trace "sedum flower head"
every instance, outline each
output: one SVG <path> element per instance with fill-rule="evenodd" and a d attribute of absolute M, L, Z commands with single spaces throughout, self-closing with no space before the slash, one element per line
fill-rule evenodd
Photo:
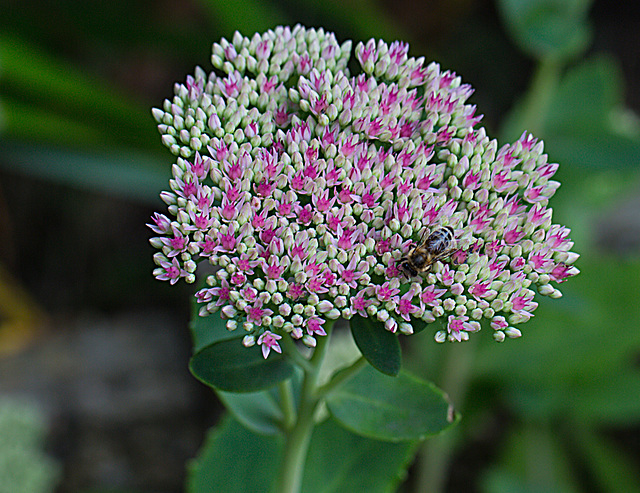
<path fill-rule="evenodd" d="M 548 202 L 560 184 L 551 179 L 559 166 L 548 162 L 541 142 L 525 132 L 515 143 L 500 147 L 480 126 L 474 106 L 466 103 L 473 89 L 435 63 L 409 57 L 407 44 L 371 40 L 355 47 L 356 74 L 350 74 L 351 42 L 339 44 L 332 33 L 301 27 L 282 27 L 248 38 L 238 34 L 213 45 L 213 71 L 208 74 L 199 68 L 174 88 L 175 96 L 153 111 L 163 142 L 176 157 L 169 191 L 161 193 L 169 215 L 156 214 L 149 226 L 158 236 L 150 241 L 157 248 L 155 276 L 161 280 L 194 282 L 197 264 L 205 260 L 215 267 L 196 296 L 203 315 L 220 311 L 230 330 L 245 330 L 244 345 L 261 344 L 264 355 L 280 350 L 278 339 L 287 335 L 314 347 L 327 319 L 369 317 L 380 322 L 390 331 L 412 334 L 414 325 L 442 320 L 444 329 L 435 332 L 436 341 L 463 341 L 487 323 L 498 341 L 521 335 L 516 326 L 528 320 L 537 307 L 536 293 L 556 298 L 562 295 L 555 285 L 578 273 L 568 228 L 553 223 Z M 404 257 L 429 233 L 446 226 L 453 229 L 452 254 L 435 262 L 427 272 L 409 279 L 400 265 Z"/>

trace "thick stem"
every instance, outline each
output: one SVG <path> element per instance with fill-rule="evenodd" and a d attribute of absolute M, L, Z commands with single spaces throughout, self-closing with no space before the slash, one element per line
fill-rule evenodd
<path fill-rule="evenodd" d="M 277 489 L 278 493 L 300 493 L 306 457 L 314 425 L 314 415 L 319 402 L 316 392 L 319 369 L 328 347 L 330 327 L 325 327 L 328 336 L 318 338 L 316 347 L 307 367 L 303 368 L 305 372 L 301 390 L 300 401 L 296 420 L 292 427 L 286 432 L 285 445 L 279 471 Z"/>
<path fill-rule="evenodd" d="M 547 58 L 539 61 L 538 65 L 534 74 L 531 85 L 527 92 L 524 102 L 521 124 L 525 128 L 532 134 L 540 134 L 543 130 L 545 118 L 559 82 L 561 70 L 563 65 L 561 61 L 553 58 Z"/>
<path fill-rule="evenodd" d="M 445 482 L 454 450 L 458 441 L 459 433 L 458 427 L 427 440 L 420 451 L 418 479 L 415 491 L 422 492 L 441 493 L 445 488 Z M 472 371 L 477 341 L 477 337 L 470 337 L 469 341 L 458 343 L 451 343 L 447 349 L 442 367 L 441 379 L 438 383 L 441 389 L 447 392 L 451 401 L 457 409 L 462 407 Z"/>
<path fill-rule="evenodd" d="M 316 395 L 321 398 L 330 392 L 335 388 L 356 374 L 367 364 L 367 360 L 361 355 L 352 365 L 341 370 L 334 375 L 331 380 L 317 389 Z"/>
<path fill-rule="evenodd" d="M 283 416 L 282 427 L 285 432 L 293 427 L 296 419 L 296 412 L 291 380 L 286 380 L 278 384 L 282 413 L 283 411 Z"/>

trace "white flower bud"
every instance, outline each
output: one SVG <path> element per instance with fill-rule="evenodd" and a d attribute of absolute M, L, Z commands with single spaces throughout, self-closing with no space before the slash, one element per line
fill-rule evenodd
<path fill-rule="evenodd" d="M 281 316 L 287 317 L 290 315 L 291 311 L 291 306 L 287 303 L 283 303 L 277 308 Z"/>
<path fill-rule="evenodd" d="M 470 315 L 472 319 L 479 320 L 483 317 L 483 310 L 480 309 L 480 308 L 476 308 L 472 310 Z"/>
<path fill-rule="evenodd" d="M 389 319 L 389 314 L 387 310 L 383 309 L 377 312 L 376 316 L 379 321 L 384 322 Z"/>
<path fill-rule="evenodd" d="M 549 297 L 553 299 L 558 299 L 562 297 L 562 292 L 558 289 L 556 288 L 550 295 L 549 293 Z"/>
<path fill-rule="evenodd" d="M 335 320 L 339 318 L 340 316 L 340 311 L 337 309 L 335 308 L 326 313 L 326 318 L 333 320 Z"/>
<path fill-rule="evenodd" d="M 578 253 L 572 252 L 567 252 L 567 254 L 566 258 L 564 262 L 565 264 L 570 265 L 574 264 L 575 262 L 580 256 Z"/>
<path fill-rule="evenodd" d="M 501 298 L 497 298 L 492 301 L 490 305 L 493 310 L 497 312 L 502 311 L 505 305 L 504 302 Z"/>
<path fill-rule="evenodd" d="M 448 299 L 445 299 L 442 306 L 443 306 L 444 310 L 449 311 L 451 311 L 455 309 L 456 305 L 455 301 L 451 298 L 446 298 Z"/>
<path fill-rule="evenodd" d="M 427 323 L 431 323 L 435 321 L 435 317 L 432 311 L 426 310 L 425 310 L 421 317 L 422 320 Z"/>
<path fill-rule="evenodd" d="M 317 308 L 319 312 L 319 313 L 323 314 L 328 312 L 333 309 L 333 305 L 330 301 L 326 300 L 322 300 L 317 304 Z"/>
<path fill-rule="evenodd" d="M 414 333 L 413 332 L 413 325 L 407 322 L 403 322 L 397 327 L 401 334 L 408 336 L 409 336 Z"/>
<path fill-rule="evenodd" d="M 303 343 L 308 347 L 315 348 L 317 343 L 316 339 L 312 336 L 308 334 L 306 334 L 302 339 Z"/>
<path fill-rule="evenodd" d="M 434 337 L 435 341 L 439 343 L 443 343 L 446 341 L 447 337 L 447 333 L 445 331 L 439 330 L 441 331 L 437 331 Z"/>
<path fill-rule="evenodd" d="M 517 338 L 522 336 L 522 334 L 520 330 L 514 327 L 508 326 L 505 330 L 504 332 L 508 338 Z"/>
<path fill-rule="evenodd" d="M 234 307 L 230 305 L 227 305 L 222 308 L 221 313 L 223 318 L 228 319 L 235 317 L 237 313 L 237 311 Z"/>
<path fill-rule="evenodd" d="M 538 291 L 541 295 L 546 296 L 550 296 L 555 290 L 555 288 L 549 284 L 543 284 L 545 285 L 541 285 L 538 287 Z"/>
<path fill-rule="evenodd" d="M 496 331 L 493 333 L 493 337 L 496 342 L 503 342 L 505 339 L 505 333 L 502 331 Z"/>
<path fill-rule="evenodd" d="M 344 308 L 347 304 L 347 300 L 345 296 L 337 296 L 334 301 L 334 305 L 339 308 Z"/>

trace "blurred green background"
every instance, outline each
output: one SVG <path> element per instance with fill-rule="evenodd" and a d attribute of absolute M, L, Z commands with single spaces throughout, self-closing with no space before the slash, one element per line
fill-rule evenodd
<path fill-rule="evenodd" d="M 172 85 L 200 66 L 210 71 L 210 44 L 238 30 L 247 35 L 279 25 L 301 23 L 334 31 L 339 40 L 378 38 L 409 41 L 411 56 L 423 56 L 457 72 L 477 90 L 472 97 L 490 133 L 502 143 L 515 140 L 525 128 L 544 140 L 550 161 L 559 162 L 561 187 L 552 201 L 554 221 L 571 227 L 582 274 L 561 286 L 562 300 L 543 300 L 533 320 L 523 326 L 523 338 L 498 345 L 486 333 L 475 347 L 443 362 L 428 330 L 405 342 L 405 364 L 450 391 L 464 418 L 449 443 L 427 445 L 448 450 L 438 467 L 444 492 L 640 492 L 640 123 L 640 3 L 634 1 L 528 0 L 191 0 L 176 2 L 143 0 L 81 1 L 2 0 L 0 22 L 0 397 L 28 400 L 46 418 L 46 456 L 56 461 L 62 473 L 51 477 L 48 492 L 182 492 L 185 462 L 196 454 L 207 428 L 217 421 L 222 406 L 187 374 L 189 286 L 173 287 L 155 281 L 146 223 L 153 212 L 164 208 L 157 194 L 166 187 L 173 158 L 162 146 L 149 110 L 172 95 Z M 411 467 L 402 491 L 420 491 L 421 461 Z M 456 367 L 467 367 L 466 391 L 446 388 Z"/>

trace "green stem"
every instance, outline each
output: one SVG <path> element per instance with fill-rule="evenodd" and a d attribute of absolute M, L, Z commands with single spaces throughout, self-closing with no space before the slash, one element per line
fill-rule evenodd
<path fill-rule="evenodd" d="M 327 336 L 318 338 L 316 347 L 304 371 L 305 372 L 301 390 L 300 401 L 296 421 L 286 434 L 285 445 L 279 470 L 277 488 L 278 493 L 300 493 L 305 462 L 309 444 L 315 423 L 314 415 L 320 399 L 316 394 L 319 370 L 327 349 L 332 321 L 327 321 L 325 329 Z"/>
<path fill-rule="evenodd" d="M 445 483 L 453 453 L 459 437 L 459 428 L 456 427 L 448 432 L 434 437 L 425 442 L 419 456 L 419 468 L 417 484 L 415 491 L 422 492 L 438 493 L 445 490 Z M 450 343 L 445 354 L 441 372 L 442 377 L 439 383 L 440 388 L 448 394 L 451 401 L 457 409 L 462 407 L 472 371 L 478 336 L 471 336 L 469 340 L 461 343 Z"/>
<path fill-rule="evenodd" d="M 283 337 L 280 341 L 282 344 L 284 350 L 284 354 L 291 359 L 293 363 L 300 367 L 306 372 L 312 372 L 313 370 L 311 365 L 308 359 L 303 356 L 298 349 L 294 340 L 290 337 Z"/>
<path fill-rule="evenodd" d="M 323 397 L 336 387 L 353 376 L 362 368 L 367 364 L 367 360 L 362 356 L 351 365 L 341 370 L 334 375 L 329 382 L 319 387 L 316 392 L 316 396 L 321 398 Z"/>
<path fill-rule="evenodd" d="M 291 379 L 278 383 L 281 406 L 283 414 L 283 420 L 282 427 L 285 432 L 293 427 L 296 417 L 296 412 L 292 388 Z"/>
<path fill-rule="evenodd" d="M 558 86 L 563 65 L 562 61 L 554 58 L 544 58 L 539 61 L 530 86 L 524 100 L 521 125 L 531 133 L 535 135 L 541 134 L 544 128 L 544 120 L 548 112 L 549 106 Z"/>

